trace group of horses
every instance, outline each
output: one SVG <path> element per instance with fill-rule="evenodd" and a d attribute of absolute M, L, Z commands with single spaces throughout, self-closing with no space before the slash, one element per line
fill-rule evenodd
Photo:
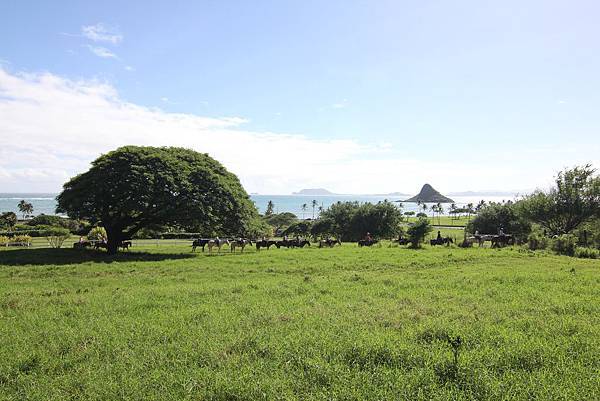
<path fill-rule="evenodd" d="M 507 234 L 489 235 L 491 234 L 476 234 L 466 238 L 467 243 L 473 244 L 477 243 L 479 247 L 482 247 L 486 241 L 490 242 L 492 248 L 499 248 L 515 244 L 515 239 L 513 235 Z"/>
<path fill-rule="evenodd" d="M 311 245 L 309 240 L 299 238 L 291 239 L 274 240 L 264 239 L 251 241 L 251 239 L 240 238 L 236 239 L 223 239 L 216 237 L 218 238 L 202 238 L 193 240 L 192 245 L 192 252 L 195 252 L 197 248 L 201 248 L 203 253 L 207 247 L 209 253 L 212 253 L 214 249 L 219 253 L 224 245 L 229 246 L 230 251 L 233 252 L 238 248 L 240 249 L 240 253 L 243 253 L 245 247 L 255 245 L 258 252 L 265 247 L 267 250 L 272 246 L 279 248 L 303 248 Z"/>
<path fill-rule="evenodd" d="M 201 248 L 203 253 L 207 247 L 210 254 L 215 250 L 220 253 L 223 246 L 227 245 L 233 254 L 238 248 L 242 254 L 247 246 L 255 245 L 257 251 L 264 249 L 268 249 L 272 246 L 278 248 L 302 248 L 311 246 L 310 240 L 300 238 L 276 240 L 267 239 L 253 240 L 244 238 L 230 239 L 229 238 L 201 238 L 193 240 L 192 245 L 192 252 L 195 252 L 197 248 Z M 481 248 L 487 240 L 491 243 L 491 248 L 497 248 L 515 244 L 514 236 L 507 234 L 492 235 L 484 234 L 476 234 L 466 238 L 466 243 L 470 244 L 477 243 Z M 73 248 L 80 249 L 92 248 L 96 250 L 101 249 L 108 249 L 108 243 L 104 241 L 81 240 L 73 243 Z M 327 247 L 331 248 L 342 244 L 340 239 L 325 238 L 318 241 L 318 247 L 321 248 Z M 430 246 L 454 244 L 454 240 L 448 236 L 444 237 L 439 236 L 430 240 Z M 379 243 L 379 239 L 368 238 L 357 241 L 358 247 L 370 247 Z M 391 240 L 392 244 L 404 245 L 408 245 L 410 241 L 406 238 L 401 237 Z M 132 245 L 132 240 L 124 240 L 119 243 L 118 248 L 124 250 L 128 250 Z"/>
<path fill-rule="evenodd" d="M 73 248 L 78 249 L 83 249 L 92 248 L 95 250 L 104 249 L 108 249 L 108 243 L 105 241 L 99 241 L 81 240 L 73 243 Z M 118 248 L 124 250 L 129 250 L 130 247 L 132 247 L 132 240 L 121 241 L 118 245 Z"/>

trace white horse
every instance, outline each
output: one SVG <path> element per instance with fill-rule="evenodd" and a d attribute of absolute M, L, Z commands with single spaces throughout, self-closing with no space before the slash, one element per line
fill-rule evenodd
<path fill-rule="evenodd" d="M 223 245 L 230 245 L 230 243 L 228 239 L 223 239 L 217 238 L 215 239 L 210 239 L 207 244 L 208 248 L 209 254 L 211 254 L 214 247 L 218 248 L 216 249 L 219 254 Z"/>
<path fill-rule="evenodd" d="M 245 247 L 248 245 L 252 246 L 252 244 L 251 240 L 247 239 L 240 238 L 236 240 L 232 240 L 230 244 L 230 248 L 232 253 L 236 251 L 235 250 L 238 246 L 240 249 L 241 253 L 243 253 Z"/>

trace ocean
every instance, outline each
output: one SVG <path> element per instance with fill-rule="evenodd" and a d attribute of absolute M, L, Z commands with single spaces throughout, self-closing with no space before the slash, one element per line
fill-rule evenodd
<path fill-rule="evenodd" d="M 316 200 L 318 205 L 325 209 L 337 201 L 352 201 L 376 203 L 384 200 L 393 201 L 401 200 L 401 197 L 358 195 L 329 195 L 325 196 L 303 195 L 249 195 L 261 213 L 265 213 L 268 201 L 273 201 L 275 213 L 290 212 L 295 214 L 300 218 L 313 218 L 312 200 Z M 25 200 L 33 205 L 33 215 L 46 214 L 55 214 L 56 202 L 55 198 L 57 194 L 47 193 L 0 193 L 0 213 L 12 211 L 20 215 L 17 205 L 20 200 Z M 455 203 L 459 207 L 472 203 L 476 205 L 481 200 L 498 202 L 513 199 L 509 196 L 454 196 Z M 403 211 L 419 211 L 417 205 L 413 203 L 403 203 Z M 314 211 L 315 217 L 319 215 L 317 206 Z M 449 204 L 444 204 L 445 209 L 449 209 Z M 305 211 L 302 207 L 303 203 L 307 206 Z"/>

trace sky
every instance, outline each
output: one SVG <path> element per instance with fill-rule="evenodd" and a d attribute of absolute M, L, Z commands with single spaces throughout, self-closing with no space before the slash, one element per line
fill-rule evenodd
<path fill-rule="evenodd" d="M 208 153 L 237 175 L 248 192 L 285 195 L 303 188 L 326 188 L 337 193 L 416 193 L 426 181 L 442 192 L 477 190 L 525 191 L 549 185 L 558 170 L 587 162 L 600 168 L 600 2 L 594 1 L 349 1 L 53 1 L 0 0 L 0 192 L 58 192 L 69 178 L 88 169 L 91 160 L 122 145 L 182 146 Z"/>

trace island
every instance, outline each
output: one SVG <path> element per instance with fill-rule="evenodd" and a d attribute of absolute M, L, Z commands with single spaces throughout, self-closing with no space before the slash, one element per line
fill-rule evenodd
<path fill-rule="evenodd" d="M 292 195 L 309 195 L 314 196 L 333 195 L 338 195 L 334 193 L 333 193 L 326 189 L 322 188 L 314 188 L 312 189 L 303 189 L 297 192 L 292 192 Z"/>
<path fill-rule="evenodd" d="M 425 184 L 417 195 L 403 201 L 409 203 L 416 203 L 420 202 L 427 203 L 454 203 L 454 200 L 443 195 L 436 190 L 429 184 Z"/>

